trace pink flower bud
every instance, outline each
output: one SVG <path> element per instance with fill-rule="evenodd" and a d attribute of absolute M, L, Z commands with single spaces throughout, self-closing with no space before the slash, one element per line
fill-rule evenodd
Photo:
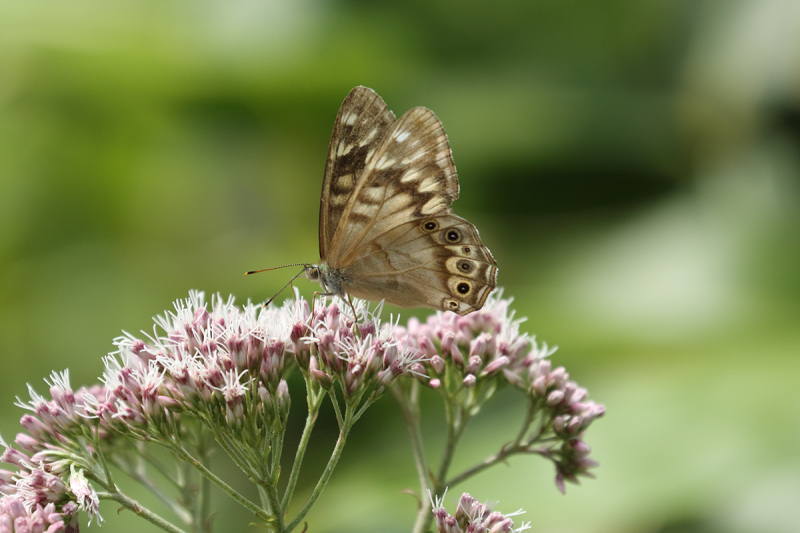
<path fill-rule="evenodd" d="M 453 345 L 455 340 L 455 332 L 448 332 L 443 335 L 441 343 L 442 353 L 445 354 L 451 351 Z"/>
<path fill-rule="evenodd" d="M 475 385 L 477 380 L 476 376 L 472 374 L 468 374 L 464 377 L 463 381 L 463 385 L 467 388 L 469 388 Z"/>
<path fill-rule="evenodd" d="M 486 334 L 481 334 L 470 343 L 470 356 L 476 355 L 481 356 L 486 354 L 487 350 L 487 340 L 492 338 Z"/>
<path fill-rule="evenodd" d="M 568 379 L 569 375 L 566 371 L 564 367 L 558 367 L 549 374 L 547 381 L 547 386 L 560 388 L 564 386 Z"/>
<path fill-rule="evenodd" d="M 434 378 L 429 381 L 428 386 L 432 389 L 438 389 L 441 385 L 441 381 L 438 379 Z"/>
<path fill-rule="evenodd" d="M 28 469 L 30 460 L 28 456 L 17 450 L 9 447 L 5 449 L 4 453 L 0 457 L 0 462 L 3 462 L 14 465 L 22 469 L 26 470 Z"/>
<path fill-rule="evenodd" d="M 564 392 L 560 390 L 554 390 L 549 393 L 546 401 L 549 406 L 553 406 L 557 405 L 563 401 L 564 397 Z"/>
<path fill-rule="evenodd" d="M 460 350 L 456 344 L 453 344 L 450 351 L 451 355 L 451 359 L 452 359 L 457 368 L 461 369 L 464 365 L 464 360 Z"/>
<path fill-rule="evenodd" d="M 370 335 L 374 336 L 376 332 L 376 326 L 374 322 L 370 320 L 367 321 L 358 325 L 358 327 L 362 338 L 366 338 L 369 334 Z"/>
<path fill-rule="evenodd" d="M 288 414 L 290 409 L 291 399 L 289 394 L 288 385 L 285 380 L 281 380 L 277 388 L 277 401 L 278 413 L 282 421 L 284 421 L 288 418 Z"/>
<path fill-rule="evenodd" d="M 508 365 L 510 361 L 507 356 L 500 356 L 495 359 L 485 367 L 483 371 L 482 376 L 486 376 L 490 375 L 494 373 L 500 369 Z"/>
<path fill-rule="evenodd" d="M 14 441 L 24 450 L 32 453 L 37 451 L 41 449 L 43 445 L 36 439 L 26 433 L 18 433 Z"/>
<path fill-rule="evenodd" d="M 433 369 L 437 374 L 441 374 L 444 372 L 446 364 L 443 358 L 438 355 L 434 355 L 430 360 L 430 364 Z"/>
<path fill-rule="evenodd" d="M 326 324 L 329 330 L 335 330 L 339 329 L 340 325 L 340 312 L 339 308 L 337 304 L 333 303 L 327 308 L 326 319 Z"/>
<path fill-rule="evenodd" d="M 425 335 L 420 335 L 418 338 L 418 348 L 421 353 L 425 354 L 426 358 L 430 358 L 439 354 L 429 337 Z"/>
<path fill-rule="evenodd" d="M 480 371 L 483 361 L 481 357 L 477 355 L 473 355 L 469 357 L 468 363 L 465 369 L 465 373 L 472 374 L 476 374 Z"/>
<path fill-rule="evenodd" d="M 545 395 L 546 391 L 546 378 L 543 376 L 538 376 L 534 381 L 531 388 L 534 395 L 540 397 Z"/>
<path fill-rule="evenodd" d="M 33 436 L 41 440 L 46 437 L 49 431 L 47 427 L 37 418 L 29 414 L 24 414 L 20 420 L 20 424 Z"/>

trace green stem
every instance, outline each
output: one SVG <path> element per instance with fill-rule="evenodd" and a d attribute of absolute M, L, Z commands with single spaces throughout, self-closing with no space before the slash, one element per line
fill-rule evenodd
<path fill-rule="evenodd" d="M 431 512 L 429 499 L 427 497 L 427 490 L 431 488 L 427 465 L 422 438 L 418 397 L 419 393 L 419 384 L 415 379 L 411 384 L 411 389 L 407 401 L 399 387 L 391 387 L 390 391 L 400 407 L 404 418 L 411 442 L 413 455 L 420 484 L 420 496 L 418 513 L 413 532 L 422 532 L 428 516 Z"/>
<path fill-rule="evenodd" d="M 444 487 L 443 483 L 446 477 L 454 455 L 456 446 L 464 430 L 467 420 L 467 415 L 463 412 L 460 413 L 461 416 L 456 416 L 453 412 L 455 406 L 449 403 L 446 408 L 448 431 L 446 445 L 435 482 L 435 491 L 437 495 Z"/>
<path fill-rule="evenodd" d="M 186 451 L 184 448 L 172 442 L 170 448 L 182 459 L 191 465 L 229 496 L 256 515 L 260 519 L 271 524 L 275 520 L 257 505 L 253 503 L 239 493 L 215 475 Z"/>
<path fill-rule="evenodd" d="M 104 492 L 98 493 L 98 498 L 116 501 L 121 505 L 165 531 L 172 533 L 185 533 L 184 531 L 143 507 L 134 500 L 120 492 L 116 490 L 112 492 Z"/>
<path fill-rule="evenodd" d="M 211 497 L 211 481 L 203 475 L 200 480 L 200 490 L 199 494 L 200 502 L 197 518 L 198 522 L 196 525 L 200 527 L 201 531 L 211 533 L 211 523 L 210 519 L 211 513 L 210 501 Z M 198 453 L 200 457 L 200 461 L 204 468 L 209 469 L 211 451 L 210 450 L 208 434 L 203 432 L 199 438 L 198 449 Z"/>
<path fill-rule="evenodd" d="M 279 424 L 279 428 L 274 435 L 274 444 L 271 452 L 272 456 L 271 459 L 270 480 L 273 485 L 277 485 L 280 475 L 283 446 L 285 439 L 286 428 L 285 424 Z"/>
<path fill-rule="evenodd" d="M 286 527 L 284 531 L 289 532 L 293 531 L 302 521 L 321 494 L 330 478 L 340 458 L 346 442 L 347 437 L 352 426 L 353 411 L 354 407 L 349 404 L 346 407 L 345 416 L 336 445 L 326 466 L 312 493 L 295 518 Z"/>
<path fill-rule="evenodd" d="M 340 430 L 343 428 L 344 423 L 334 388 L 328 389 L 328 391 L 335 413 Z"/>
<path fill-rule="evenodd" d="M 324 399 L 324 393 L 320 393 L 315 399 L 310 382 L 307 377 L 306 384 L 308 395 L 308 404 L 309 410 L 304 429 L 298 447 L 286 489 L 281 504 L 281 509 L 285 512 L 292 497 L 300 474 L 301 467 L 311 434 L 317 418 L 322 397 Z"/>
<path fill-rule="evenodd" d="M 273 521 L 276 522 L 274 526 L 277 532 L 284 532 L 284 514 L 281 509 L 277 488 L 272 484 L 266 483 L 262 486 L 266 494 L 267 501 L 274 517 Z"/>
<path fill-rule="evenodd" d="M 525 453 L 527 448 L 515 444 L 507 447 L 503 447 L 498 453 L 488 457 L 480 463 L 468 469 L 447 481 L 443 486 L 452 487 L 464 481 L 470 477 L 496 464 L 503 461 L 510 456 L 519 453 Z"/>

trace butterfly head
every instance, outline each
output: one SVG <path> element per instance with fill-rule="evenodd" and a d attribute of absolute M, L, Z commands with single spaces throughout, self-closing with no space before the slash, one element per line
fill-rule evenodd
<path fill-rule="evenodd" d="M 335 295 L 345 299 L 347 293 L 344 285 L 345 279 L 339 270 L 332 269 L 324 262 L 317 265 L 306 265 L 305 270 L 305 275 L 309 280 L 317 282 L 321 284 L 325 294 L 330 295 Z"/>
<path fill-rule="evenodd" d="M 319 266 L 315 265 L 305 265 L 305 276 L 310 280 L 320 282 L 320 270 Z"/>

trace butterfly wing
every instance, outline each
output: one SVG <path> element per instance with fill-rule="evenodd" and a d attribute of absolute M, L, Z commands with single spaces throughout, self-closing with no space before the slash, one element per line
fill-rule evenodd
<path fill-rule="evenodd" d="M 373 300 L 383 299 L 404 307 L 422 306 L 454 311 L 464 314 L 481 307 L 495 283 L 496 267 L 492 256 L 482 243 L 474 226 L 465 220 L 451 214 L 450 205 L 458 197 L 459 185 L 447 137 L 439 120 L 429 109 L 418 107 L 406 113 L 390 127 L 374 150 L 367 155 L 362 172 L 341 214 L 327 256 L 329 266 L 340 272 L 345 280 L 347 291 L 353 295 Z M 458 270 L 457 264 L 468 265 L 469 271 Z M 448 230 L 459 238 L 448 240 Z"/>
<path fill-rule="evenodd" d="M 441 214 L 406 221 L 362 244 L 357 250 L 358 258 L 343 271 L 348 280 L 347 289 L 352 295 L 370 300 L 381 299 L 402 307 L 428 307 L 456 312 L 463 315 L 481 308 L 496 283 L 497 266 L 491 254 L 481 241 L 476 228 L 464 219 L 452 214 Z"/>
<path fill-rule="evenodd" d="M 320 257 L 323 261 L 327 259 L 328 249 L 343 212 L 358 181 L 362 177 L 366 159 L 375 149 L 395 119 L 394 114 L 388 110 L 384 101 L 371 89 L 362 86 L 352 89 L 341 106 L 335 121 L 324 174 L 320 203 L 319 234 Z"/>

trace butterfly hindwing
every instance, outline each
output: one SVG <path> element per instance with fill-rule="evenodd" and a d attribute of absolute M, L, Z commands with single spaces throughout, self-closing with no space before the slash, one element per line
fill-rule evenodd
<path fill-rule="evenodd" d="M 406 222 L 359 247 L 359 258 L 344 271 L 350 280 L 348 290 L 352 295 L 369 299 L 382 298 L 401 307 L 430 307 L 465 314 L 480 308 L 496 284 L 496 263 L 486 247 L 482 243 L 475 227 L 467 221 L 455 215 L 438 215 Z"/>
<path fill-rule="evenodd" d="M 395 116 L 387 107 L 384 101 L 371 89 L 364 87 L 355 87 L 348 95 L 341 106 L 335 122 L 325 169 L 320 204 L 319 233 L 320 256 L 324 261 L 327 256 L 329 245 L 338 226 L 343 212 L 358 181 L 362 176 L 366 160 L 375 149 L 389 128 L 395 121 Z"/>

